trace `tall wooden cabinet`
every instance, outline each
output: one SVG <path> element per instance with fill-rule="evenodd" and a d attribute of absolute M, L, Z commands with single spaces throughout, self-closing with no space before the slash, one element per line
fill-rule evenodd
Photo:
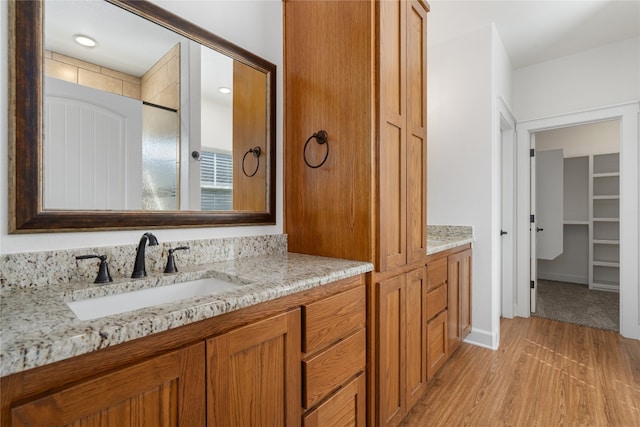
<path fill-rule="evenodd" d="M 285 58 L 284 63 L 285 121 L 284 168 L 285 228 L 289 251 L 373 262 L 376 270 L 368 276 L 367 290 L 368 318 L 368 424 L 373 425 L 396 425 L 416 400 L 407 396 L 419 395 L 426 377 L 426 361 L 418 369 L 416 360 L 422 360 L 425 346 L 421 342 L 417 354 L 406 349 L 425 339 L 422 298 L 404 296 L 416 289 L 409 284 L 424 271 L 426 252 L 426 26 L 427 4 L 419 0 L 365 1 L 319 1 L 285 0 Z M 315 136 L 321 129 L 327 132 L 327 144 L 320 144 Z"/>

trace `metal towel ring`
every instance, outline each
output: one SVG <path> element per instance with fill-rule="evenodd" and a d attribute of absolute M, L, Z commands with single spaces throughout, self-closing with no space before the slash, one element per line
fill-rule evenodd
<path fill-rule="evenodd" d="M 326 131 L 322 130 L 319 131 L 311 135 L 306 141 L 304 145 L 303 151 L 303 155 L 304 161 L 307 166 L 311 168 L 318 168 L 322 166 L 326 161 L 328 157 L 329 153 L 328 135 Z M 314 138 L 316 139 L 317 143 L 321 145 L 326 144 L 327 149 L 323 160 L 319 164 L 315 165 L 311 165 L 308 161 L 306 157 L 306 150 L 309 143 Z"/>
<path fill-rule="evenodd" d="M 259 160 L 261 153 L 261 148 L 258 146 L 255 147 L 250 149 L 244 154 L 242 161 L 242 170 L 245 176 L 249 177 L 253 177 L 257 172 L 259 167 L 260 160 Z M 257 159 L 257 164 L 252 174 L 247 174 L 247 173 L 245 169 L 245 160 L 246 158 L 249 153 L 252 153 Z"/>

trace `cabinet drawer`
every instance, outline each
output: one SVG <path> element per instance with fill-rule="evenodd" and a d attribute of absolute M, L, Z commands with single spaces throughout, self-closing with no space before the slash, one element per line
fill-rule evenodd
<path fill-rule="evenodd" d="M 427 266 L 427 290 L 433 289 L 447 282 L 448 268 L 447 262 L 447 258 L 445 257 L 429 263 Z"/>
<path fill-rule="evenodd" d="M 358 427 L 364 427 L 366 422 L 366 383 L 365 374 L 363 373 L 352 380 L 315 409 L 311 411 L 303 418 L 303 427 L 312 427 L 346 425 Z"/>
<path fill-rule="evenodd" d="M 365 329 L 361 329 L 349 337 L 315 356 L 302 362 L 303 380 L 303 405 L 305 409 L 310 408 L 331 392 L 335 390 L 351 377 L 364 370 L 366 365 L 366 336 Z"/>
<path fill-rule="evenodd" d="M 427 309 L 426 311 L 428 321 L 447 308 L 447 297 L 448 293 L 446 284 L 427 293 Z"/>
<path fill-rule="evenodd" d="M 432 378 L 439 368 L 444 364 L 447 359 L 447 342 L 447 311 L 445 310 L 434 319 L 427 323 L 427 375 L 428 379 Z"/>
<path fill-rule="evenodd" d="M 321 349 L 351 334 L 366 325 L 366 298 L 364 285 L 310 304 L 304 305 L 302 309 L 303 328 L 302 351 L 308 353 Z"/>

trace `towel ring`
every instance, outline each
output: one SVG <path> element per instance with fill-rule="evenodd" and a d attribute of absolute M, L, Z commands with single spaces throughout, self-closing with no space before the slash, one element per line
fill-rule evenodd
<path fill-rule="evenodd" d="M 318 168 L 322 166 L 326 161 L 328 157 L 329 153 L 328 135 L 326 131 L 320 129 L 319 131 L 311 135 L 306 141 L 304 145 L 303 151 L 303 155 L 304 161 L 307 166 L 311 168 Z M 315 138 L 317 143 L 321 145 L 326 144 L 327 149 L 325 155 L 323 159 L 319 164 L 315 165 L 311 165 L 308 161 L 306 157 L 306 153 L 307 147 L 310 141 Z"/>
<path fill-rule="evenodd" d="M 255 147 L 250 149 L 246 152 L 245 153 L 242 159 L 242 170 L 245 176 L 249 177 L 253 177 L 257 172 L 259 167 L 260 160 L 259 160 L 261 153 L 261 148 L 258 146 Z M 257 164 L 253 173 L 249 174 L 246 172 L 245 167 L 245 162 L 246 158 L 249 153 L 252 153 L 257 159 Z"/>

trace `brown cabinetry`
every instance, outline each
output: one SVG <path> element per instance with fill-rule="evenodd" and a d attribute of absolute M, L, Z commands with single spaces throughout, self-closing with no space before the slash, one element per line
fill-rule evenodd
<path fill-rule="evenodd" d="M 429 379 L 434 375 L 459 346 L 462 341 L 471 331 L 471 261 L 472 251 L 470 246 L 453 249 L 441 255 L 432 255 L 427 264 L 427 324 L 427 370 Z"/>
<path fill-rule="evenodd" d="M 299 421 L 300 411 L 299 400 L 301 384 L 299 364 L 300 334 L 300 310 L 294 310 L 246 326 L 207 340 L 207 426 L 262 425 L 267 419 L 271 425 L 296 425 Z"/>
<path fill-rule="evenodd" d="M 449 256 L 448 261 L 449 299 L 448 338 L 449 353 L 453 353 L 464 339 L 471 331 L 471 248 Z"/>
<path fill-rule="evenodd" d="M 0 392 L 1 402 L 0 424 L 7 427 L 49 425 L 155 426 L 252 425 L 347 425 L 366 426 L 366 305 L 364 276 L 360 275 L 167 331 L 105 349 L 1 378 Z"/>
<path fill-rule="evenodd" d="M 377 376 L 378 382 L 377 425 L 397 425 L 411 408 L 423 395 L 427 382 L 426 361 L 426 329 L 424 309 L 425 309 L 426 281 L 424 267 L 414 271 L 388 279 L 377 284 L 378 305 L 377 310 L 379 323 L 377 341 L 378 369 Z"/>
<path fill-rule="evenodd" d="M 11 408 L 11 426 L 61 426 L 66 425 L 77 426 L 94 425 L 118 427 L 128 425 L 151 426 L 189 426 L 204 425 L 205 420 L 204 399 L 204 360 L 203 356 L 204 344 L 200 343 L 152 359 L 65 387 L 60 390 Z"/>
<path fill-rule="evenodd" d="M 426 332 L 423 298 L 416 296 L 415 276 L 410 273 L 424 268 L 426 257 L 426 26 L 427 3 L 418 0 L 362 1 L 319 1 L 285 0 L 284 55 L 285 111 L 284 136 L 284 215 L 289 251 L 372 262 L 376 270 L 367 276 L 368 322 L 368 423 L 397 424 L 423 392 L 426 378 L 425 346 Z M 328 133 L 327 144 L 317 144 L 313 135 L 322 129 Z M 318 168 L 308 167 L 321 163 L 328 151 L 326 162 Z"/>
<path fill-rule="evenodd" d="M 302 406 L 307 412 L 303 417 L 305 425 L 365 425 L 366 353 L 366 298 L 364 284 L 352 289 L 318 301 L 302 306 L 303 339 L 302 372 L 303 383 L 302 394 Z"/>

